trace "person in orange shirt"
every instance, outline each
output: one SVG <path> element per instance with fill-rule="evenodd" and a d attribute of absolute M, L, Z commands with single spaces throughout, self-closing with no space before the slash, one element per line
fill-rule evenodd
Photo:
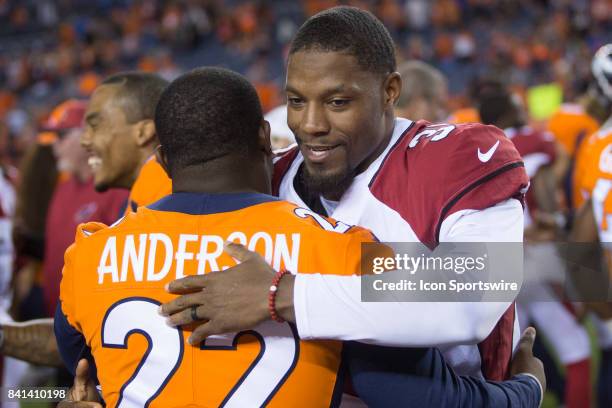
<path fill-rule="evenodd" d="M 563 188 L 567 209 L 571 218 L 575 209 L 580 208 L 585 199 L 577 187 L 580 183 L 580 179 L 585 171 L 585 165 L 584 154 L 589 136 L 599 129 L 600 124 L 604 120 L 598 119 L 588 112 L 597 112 L 593 108 L 597 103 L 595 99 L 587 95 L 577 104 L 563 104 L 558 111 L 553 114 L 548 122 L 548 129 L 569 157 L 568 169 L 564 178 Z"/>
<path fill-rule="evenodd" d="M 547 128 L 554 135 L 556 139 L 564 148 L 569 155 L 574 157 L 579 149 L 582 142 L 599 128 L 600 124 L 600 120 L 595 118 L 589 111 L 593 112 L 584 106 L 590 106 L 588 97 L 584 97 L 579 103 L 565 103 L 549 118 Z"/>
<path fill-rule="evenodd" d="M 588 143 L 589 136 L 596 132 L 607 118 L 608 114 L 606 108 L 607 103 L 598 90 L 597 82 L 593 81 L 587 92 L 574 103 L 565 103 L 548 119 L 547 128 L 554 136 L 569 157 L 569 166 L 564 178 L 564 196 L 570 217 L 572 217 L 575 210 L 579 209 L 584 202 L 584 196 L 578 187 L 581 183 L 580 179 L 587 170 L 588 164 L 583 156 Z"/>
<path fill-rule="evenodd" d="M 232 406 L 329 406 L 337 397 L 342 344 L 338 342 L 301 342 L 291 325 L 280 320 L 255 327 L 247 332 L 218 336 L 195 346 L 189 343 L 189 330 L 168 326 L 158 311 L 160 305 L 174 297 L 164 292 L 164 285 L 179 276 L 210 273 L 235 264 L 235 260 L 223 252 L 223 242 L 235 240 L 257 250 L 278 269 L 292 272 L 341 271 L 352 273 L 360 268 L 360 243 L 375 240 L 368 231 L 326 219 L 269 195 L 272 166 L 268 123 L 263 121 L 256 92 L 242 76 L 220 69 L 202 69 L 186 75 L 176 81 L 163 93 L 156 111 L 156 127 L 163 146 L 161 161 L 175 180 L 174 193 L 147 207 L 140 207 L 109 228 L 96 222 L 79 226 L 73 246 L 67 251 L 55 324 L 58 345 L 68 367 L 74 370 L 81 354 L 75 347 L 74 338 L 80 336 L 93 355 L 104 399 L 108 406 L 219 406 L 225 404 Z M 192 89 L 199 89 L 196 100 Z"/>
<path fill-rule="evenodd" d="M 158 97 L 169 83 L 155 74 L 136 72 L 127 72 L 114 75 L 104 80 L 91 97 L 85 117 L 85 131 L 81 139 L 81 144 L 90 153 L 89 164 L 93 170 L 95 187 L 99 191 L 104 191 L 110 187 L 131 189 L 140 171 L 152 155 L 158 144 L 153 117 Z"/>

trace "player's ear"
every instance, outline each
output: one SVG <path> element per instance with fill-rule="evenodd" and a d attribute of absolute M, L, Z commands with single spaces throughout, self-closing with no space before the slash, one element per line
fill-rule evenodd
<path fill-rule="evenodd" d="M 146 145 L 155 139 L 156 135 L 155 124 L 153 120 L 149 119 L 139 121 L 136 125 L 136 142 L 139 147 Z"/>
<path fill-rule="evenodd" d="M 398 72 L 394 72 L 387 75 L 383 85 L 383 91 L 384 103 L 386 107 L 393 109 L 397 102 L 399 98 L 401 92 L 402 84 L 401 76 Z"/>
<path fill-rule="evenodd" d="M 169 170 L 169 168 L 166 155 L 164 150 L 161 145 L 158 145 L 155 150 L 155 155 L 158 162 L 164 170 L 168 177 L 171 177 Z"/>
<path fill-rule="evenodd" d="M 265 120 L 262 120 L 259 130 L 258 139 L 259 145 L 262 151 L 268 156 L 272 155 L 272 151 L 270 134 L 271 130 L 269 122 Z"/>

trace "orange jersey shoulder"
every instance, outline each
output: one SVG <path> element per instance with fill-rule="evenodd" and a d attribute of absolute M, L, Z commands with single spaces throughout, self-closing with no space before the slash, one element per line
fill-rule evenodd
<path fill-rule="evenodd" d="M 210 338 L 198 348 L 186 343 L 191 330 L 170 328 L 158 313 L 158 305 L 174 298 L 163 289 L 165 284 L 179 277 L 222 270 L 236 264 L 223 250 L 224 241 L 237 241 L 258 252 L 276 269 L 286 268 L 295 273 L 360 274 L 360 243 L 375 240 L 367 230 L 343 224 L 280 200 L 272 200 L 232 211 L 193 215 L 173 207 L 160 208 L 173 200 L 170 195 L 149 208 L 141 207 L 111 227 L 93 223 L 80 226 L 76 242 L 67 253 L 61 292 L 62 308 L 70 323 L 82 333 L 95 359 L 104 398 L 109 406 L 115 406 L 120 399 L 130 399 L 135 405 L 166 406 L 217 406 L 229 401 L 239 405 L 260 406 L 330 406 L 340 364 L 341 343 L 325 341 L 300 342 L 294 327 L 285 323 L 267 322 L 247 332 Z"/>
<path fill-rule="evenodd" d="M 579 205 L 583 205 L 587 198 L 592 198 L 594 213 L 602 240 L 609 241 L 612 235 L 612 127 L 598 131 L 589 137 L 585 143 L 577 160 L 575 174 L 575 196 Z"/>
<path fill-rule="evenodd" d="M 548 129 L 569 154 L 573 156 L 576 152 L 577 145 L 579 144 L 579 139 L 582 140 L 595 132 L 599 127 L 598 122 L 592 117 L 585 112 L 583 108 L 575 104 L 563 104 L 560 109 L 551 116 L 548 122 Z"/>
<path fill-rule="evenodd" d="M 141 206 L 146 206 L 156 201 L 172 192 L 172 183 L 170 179 L 155 157 L 151 156 L 143 166 L 130 191 L 126 212 L 130 212 Z"/>
<path fill-rule="evenodd" d="M 598 179 L 612 179 L 612 129 L 601 129 L 587 138 L 576 160 L 574 179 L 576 189 L 582 191 L 581 195 L 583 196 L 591 194 Z"/>

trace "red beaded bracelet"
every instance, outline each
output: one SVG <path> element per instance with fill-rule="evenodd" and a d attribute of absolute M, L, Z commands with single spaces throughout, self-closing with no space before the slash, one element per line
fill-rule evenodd
<path fill-rule="evenodd" d="M 281 323 L 285 321 L 277 314 L 275 305 L 276 297 L 280 281 L 284 275 L 289 274 L 289 270 L 283 269 L 277 272 L 274 277 L 271 285 L 269 290 L 268 303 L 268 307 L 271 318 L 275 321 Z"/>

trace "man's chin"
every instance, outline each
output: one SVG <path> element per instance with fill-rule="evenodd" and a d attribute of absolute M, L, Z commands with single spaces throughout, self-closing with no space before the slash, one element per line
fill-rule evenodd
<path fill-rule="evenodd" d="M 349 168 L 332 171 L 328 171 L 310 170 L 307 165 L 303 174 L 303 180 L 310 194 L 321 195 L 328 197 L 332 197 L 337 195 L 341 196 L 351 184 L 355 175 Z"/>

